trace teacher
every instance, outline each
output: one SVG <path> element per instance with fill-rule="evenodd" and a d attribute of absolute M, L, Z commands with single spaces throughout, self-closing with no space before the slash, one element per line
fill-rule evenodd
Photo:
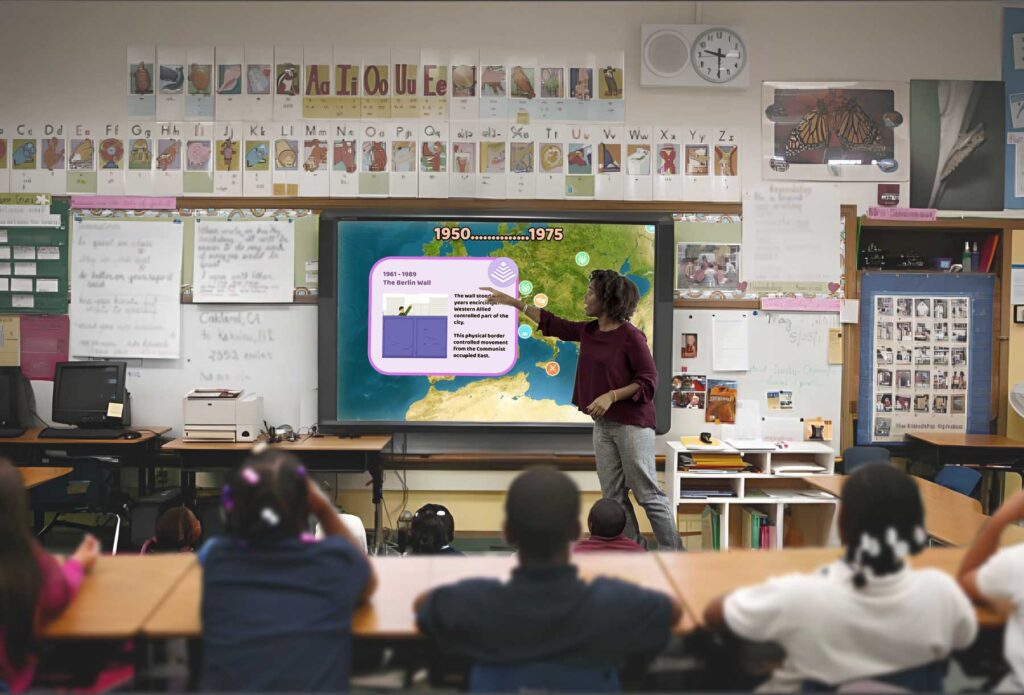
<path fill-rule="evenodd" d="M 658 376 L 644 333 L 629 322 L 639 301 L 639 291 L 632 281 L 612 270 L 596 270 L 591 273 L 583 305 L 585 314 L 596 320 L 581 322 L 570 321 L 489 287 L 483 289 L 491 293 L 489 303 L 514 307 L 536 322 L 543 335 L 580 343 L 572 402 L 594 419 L 593 439 L 597 470 L 603 497 L 616 500 L 623 505 L 627 520 L 624 535 L 642 543 L 635 514 L 627 493 L 631 489 L 638 503 L 644 507 L 661 550 L 681 549 L 674 511 L 657 482 L 655 466 L 655 413 L 653 401 Z"/>

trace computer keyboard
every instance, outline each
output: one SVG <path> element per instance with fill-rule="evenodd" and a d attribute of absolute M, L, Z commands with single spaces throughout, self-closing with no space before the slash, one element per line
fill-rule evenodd
<path fill-rule="evenodd" d="M 109 439 L 119 439 L 124 433 L 124 429 L 96 429 L 74 428 L 43 428 L 37 436 L 42 439 L 86 439 L 90 440 Z"/>
<path fill-rule="evenodd" d="M 19 437 L 26 432 L 26 428 L 0 428 L 0 438 L 14 438 Z"/>

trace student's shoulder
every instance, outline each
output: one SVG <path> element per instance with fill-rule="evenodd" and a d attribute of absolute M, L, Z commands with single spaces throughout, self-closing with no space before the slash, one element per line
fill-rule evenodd
<path fill-rule="evenodd" d="M 608 577 L 597 577 L 589 583 L 589 593 L 596 607 L 643 603 L 667 603 L 671 600 L 668 595 L 656 590 L 645 588 L 620 579 Z"/>

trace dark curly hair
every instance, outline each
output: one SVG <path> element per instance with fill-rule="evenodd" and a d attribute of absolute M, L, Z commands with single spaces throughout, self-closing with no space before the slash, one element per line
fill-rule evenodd
<path fill-rule="evenodd" d="M 633 314 L 639 301 L 639 291 L 636 285 L 626 277 L 613 270 L 594 270 L 590 275 L 589 280 L 604 312 L 612 321 L 623 322 L 629 321 Z"/>

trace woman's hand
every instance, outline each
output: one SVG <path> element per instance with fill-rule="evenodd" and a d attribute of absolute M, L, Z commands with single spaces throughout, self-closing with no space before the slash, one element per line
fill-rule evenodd
<path fill-rule="evenodd" d="M 98 539 L 94 536 L 87 533 L 71 558 L 77 561 L 81 566 L 85 572 L 91 571 L 99 555 L 100 549 L 100 545 Z"/>
<path fill-rule="evenodd" d="M 587 408 L 587 413 L 594 417 L 602 417 L 612 405 L 616 402 L 612 391 L 600 396 L 591 403 Z"/>
<path fill-rule="evenodd" d="M 490 296 L 485 300 L 490 304 L 504 305 L 520 309 L 520 301 L 516 298 L 490 287 L 481 287 L 481 289 L 490 293 Z"/>
<path fill-rule="evenodd" d="M 336 513 L 332 504 L 318 484 L 310 478 L 307 479 L 308 491 L 308 503 L 310 512 L 320 520 L 326 515 L 334 516 Z"/>

